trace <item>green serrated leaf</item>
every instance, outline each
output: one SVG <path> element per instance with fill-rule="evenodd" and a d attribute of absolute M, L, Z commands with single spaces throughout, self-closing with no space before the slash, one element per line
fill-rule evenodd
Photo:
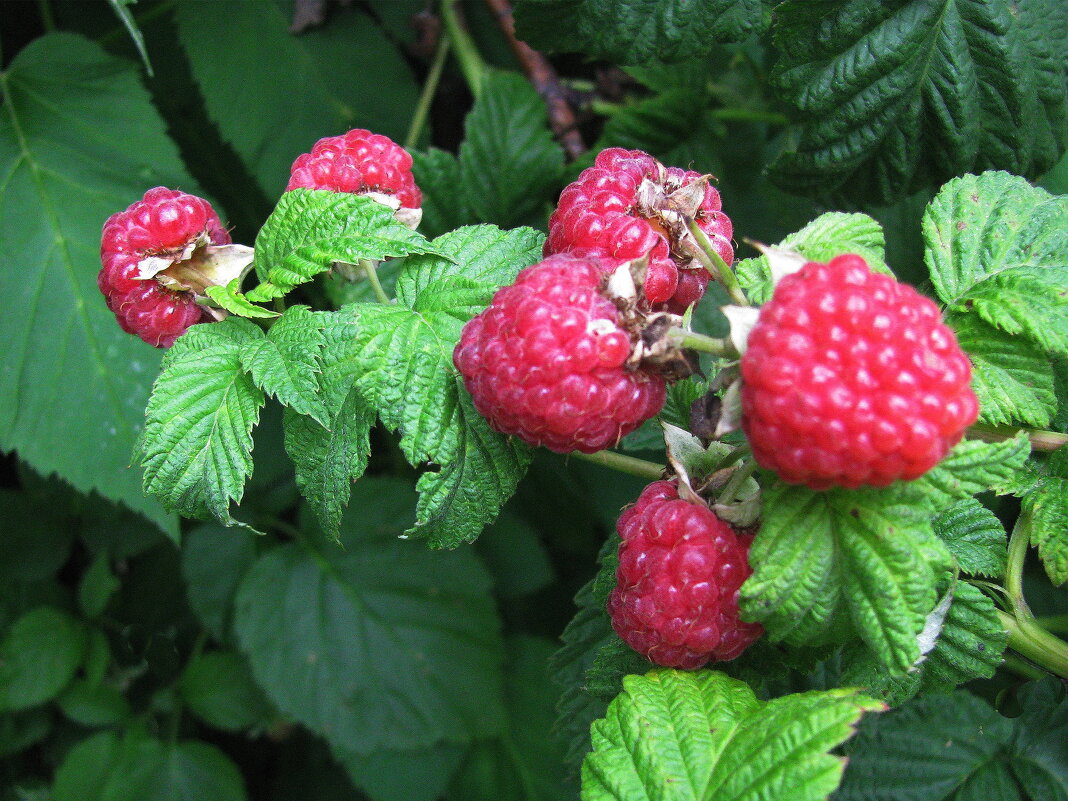
<path fill-rule="evenodd" d="M 63 611 L 49 607 L 36 607 L 16 620 L 0 644 L 0 710 L 7 711 L 27 709 L 50 700 L 60 693 L 74 677 L 85 657 L 88 633 L 82 622 Z"/>
<path fill-rule="evenodd" d="M 398 300 L 413 308 L 428 287 L 437 283 L 436 291 L 447 285 L 447 278 L 460 278 L 470 282 L 466 289 L 480 287 L 484 298 L 480 305 L 485 307 L 498 287 L 513 283 L 520 270 L 539 261 L 545 235 L 531 228 L 518 228 L 506 231 L 492 225 L 475 225 L 457 229 L 437 238 L 432 245 L 449 257 L 433 255 L 416 256 L 406 259 L 396 287 Z M 450 309 L 450 302 L 437 302 L 435 291 L 431 291 L 423 301 L 424 305 L 438 309 Z M 459 319 L 465 321 L 482 309 L 467 308 L 460 310 Z"/>
<path fill-rule="evenodd" d="M 885 262 L 885 240 L 882 228 L 876 220 L 866 214 L 854 213 L 827 212 L 800 230 L 786 237 L 778 246 L 785 249 L 794 250 L 812 261 L 825 262 L 841 254 L 852 253 L 863 256 L 873 271 L 891 273 Z M 736 267 L 737 277 L 753 303 L 762 305 L 770 299 L 774 288 L 767 257 L 760 256 L 740 261 Z"/>
<path fill-rule="evenodd" d="M 1025 686 L 1018 694 L 1023 714 L 1013 719 L 1005 718 L 980 699 L 961 689 L 949 695 L 929 694 L 917 698 L 900 709 L 863 722 L 856 738 L 846 746 L 849 763 L 836 801 L 867 801 L 875 797 L 919 801 L 1024 801 L 1028 799 L 1068 799 L 1068 705 L 1053 678 Z"/>
<path fill-rule="evenodd" d="M 1030 453 L 1030 443 L 1025 432 L 1020 432 L 1015 438 L 1001 442 L 990 443 L 973 440 L 966 440 L 957 445 L 937 466 L 913 482 L 914 487 L 925 494 L 926 500 L 935 509 L 943 509 L 946 505 L 988 490 L 1006 491 L 1023 468 Z"/>
<path fill-rule="evenodd" d="M 1035 490 L 1025 495 L 1023 501 L 1024 510 L 1030 515 L 1031 534 L 1030 543 L 1037 548 L 1039 556 L 1051 581 L 1058 587 L 1068 581 L 1068 479 L 1050 476 L 1045 478 Z"/>
<path fill-rule="evenodd" d="M 397 283 L 398 300 L 407 307 L 358 304 L 346 309 L 359 320 L 348 366 L 356 378 L 356 388 L 388 428 L 401 431 L 401 447 L 412 466 L 435 465 L 420 476 L 416 524 L 409 532 L 425 538 L 434 547 L 450 547 L 475 538 L 513 492 L 530 459 L 530 449 L 518 440 L 496 433 L 478 413 L 452 364 L 452 354 L 464 322 L 483 308 L 500 283 L 511 281 L 521 268 L 539 260 L 541 236 L 527 229 L 505 232 L 490 225 L 460 229 L 433 242 L 447 256 L 409 259 Z"/>
<path fill-rule="evenodd" d="M 760 0 L 663 0 L 517 0 L 515 10 L 517 32 L 520 38 L 538 49 L 559 52 L 580 52 L 590 56 L 628 65 L 683 61 L 709 54 L 718 42 L 736 42 L 762 31 L 766 23 Z"/>
<path fill-rule="evenodd" d="M 998 610 L 992 600 L 976 587 L 966 582 L 958 582 L 953 591 L 953 600 L 943 623 L 942 629 L 934 648 L 923 665 L 923 686 L 954 687 L 976 678 L 991 678 L 1001 662 L 1007 643 L 1007 634 L 999 619 Z"/>
<path fill-rule="evenodd" d="M 321 397 L 319 380 L 321 355 L 324 344 L 325 314 L 311 311 L 305 306 L 290 307 L 271 327 L 264 338 L 252 339 L 242 347 L 240 357 L 242 365 L 260 389 L 277 397 L 279 401 L 299 414 L 307 415 L 326 426 L 331 419 Z"/>
<path fill-rule="evenodd" d="M 995 578 L 1003 576 L 1007 562 L 1007 547 L 1006 532 L 1002 524 L 992 512 L 975 498 L 970 497 L 961 499 L 939 511 L 932 521 L 935 533 L 947 546 L 963 572 Z"/>
<path fill-rule="evenodd" d="M 882 705 L 847 689 L 785 696 L 766 703 L 758 701 L 746 684 L 714 671 L 687 672 L 658 670 L 643 676 L 628 676 L 624 681 L 625 691 L 610 705 L 605 719 L 594 722 L 592 732 L 594 749 L 583 765 L 582 801 L 628 801 L 635 799 L 745 801 L 772 798 L 794 801 L 822 800 L 838 785 L 845 763 L 828 752 L 850 737 L 862 713 L 882 709 Z"/>
<path fill-rule="evenodd" d="M 1068 142 L 1068 93 L 1061 44 L 1068 27 L 1068 13 L 1060 0 L 1034 0 L 1016 5 L 949 0 L 870 3 L 865 0 L 790 0 L 775 7 L 775 43 L 780 55 L 771 80 L 783 100 L 795 108 L 799 127 L 792 150 L 782 155 L 771 167 L 773 179 L 792 192 L 836 192 L 858 200 L 891 203 L 928 184 L 939 184 L 957 174 L 994 168 L 1037 178 L 1058 161 Z"/>
<path fill-rule="evenodd" d="M 333 8 L 324 24 L 293 35 L 289 30 L 293 15 L 292 4 L 277 1 L 231 0 L 224 15 L 205 14 L 203 5 L 195 0 L 181 0 L 175 10 L 178 37 L 200 89 L 208 114 L 271 199 L 284 191 L 293 160 L 302 152 L 308 152 L 320 137 L 339 135 L 353 128 L 365 128 L 402 141 L 418 97 L 418 87 L 405 57 L 362 7 Z"/>
<path fill-rule="evenodd" d="M 754 572 L 741 589 L 743 616 L 763 623 L 772 640 L 798 644 L 848 638 L 853 629 L 887 668 L 905 672 L 920 655 L 916 639 L 938 598 L 937 583 L 950 563 L 949 556 L 931 531 L 931 521 L 906 485 L 879 491 L 817 491 L 776 483 L 764 489 L 764 520 L 749 553 Z"/>
<path fill-rule="evenodd" d="M 708 96 L 703 83 L 695 87 L 670 89 L 633 104 L 624 106 L 611 116 L 605 126 L 598 143 L 598 148 L 619 147 L 642 150 L 656 156 L 667 153 L 688 138 L 707 137 L 709 133 L 703 119 L 708 102 Z"/>
<path fill-rule="evenodd" d="M 220 308 L 232 314 L 249 319 L 265 319 L 278 317 L 280 313 L 256 305 L 240 292 L 241 278 L 236 278 L 225 286 L 212 285 L 205 289 L 207 296 Z"/>
<path fill-rule="evenodd" d="M 499 671 L 502 655 L 496 612 L 489 591 L 491 581 L 470 550 L 430 553 L 422 544 L 398 539 L 403 519 L 410 514 L 412 492 L 404 482 L 365 478 L 354 487 L 356 500 L 342 527 L 343 549 L 325 542 L 316 550 L 310 539 L 271 550 L 262 556 L 243 581 L 238 598 L 235 626 L 242 649 L 249 657 L 256 680 L 281 711 L 326 737 L 334 747 L 366 754 L 381 748 L 401 749 L 427 746 L 443 740 L 460 742 L 497 733 L 501 719 Z"/>
<path fill-rule="evenodd" d="M 108 216 L 140 198 L 147 187 L 159 184 L 198 192 L 146 91 L 135 64 L 108 56 L 100 46 L 71 33 L 54 33 L 37 38 L 20 51 L 0 77 L 0 272 L 0 288 L 5 310 L 0 319 L 4 356 L 0 363 L 0 451 L 18 450 L 19 457 L 45 475 L 55 472 L 82 492 L 95 491 L 148 517 L 176 537 L 176 519 L 141 492 L 139 472 L 129 469 L 129 452 L 143 424 L 144 407 L 161 353 L 120 329 L 97 288 L 101 226 Z"/>
<path fill-rule="evenodd" d="M 137 448 L 144 471 L 144 491 L 156 497 L 168 508 L 190 518 L 214 517 L 228 526 L 236 524 L 229 512 L 230 501 L 240 502 L 246 482 L 252 471 L 252 431 L 264 402 L 264 394 L 243 371 L 240 354 L 251 343 L 264 337 L 262 331 L 250 322 L 236 317 L 224 321 L 193 326 L 168 351 L 147 408 L 145 429 Z"/>
<path fill-rule="evenodd" d="M 960 345 L 970 358 L 973 370 L 971 383 L 980 405 L 979 421 L 995 425 L 1021 423 L 1041 428 L 1048 425 L 1057 406 L 1049 357 L 1036 346 L 1026 340 L 998 330 L 977 316 L 971 314 L 949 313 L 945 322 L 955 331 Z"/>
<path fill-rule="evenodd" d="M 490 73 L 483 80 L 481 92 L 465 122 L 465 137 L 459 152 L 460 187 L 464 199 L 480 221 L 508 227 L 534 222 L 539 210 L 551 200 L 563 171 L 563 152 L 547 128 L 545 103 L 525 78 L 515 73 Z"/>
<path fill-rule="evenodd" d="M 284 193 L 257 236 L 255 248 L 255 269 L 263 284 L 246 293 L 247 299 L 259 301 L 276 297 L 330 269 L 335 262 L 357 264 L 361 259 L 376 260 L 418 253 L 435 252 L 421 235 L 396 220 L 390 208 L 366 196 L 322 190 L 296 189 Z"/>
<path fill-rule="evenodd" d="M 967 175 L 947 183 L 927 208 L 923 221 L 927 263 L 935 289 L 950 310 L 960 314 L 973 313 L 1007 334 L 1020 335 L 1043 350 L 1068 353 L 1068 265 L 1064 254 L 1068 251 L 1068 198 L 1056 197 L 1016 176 L 1001 172 L 988 172 L 981 175 Z"/>
<path fill-rule="evenodd" d="M 352 368 L 348 361 L 351 347 L 356 338 L 357 322 L 350 313 L 318 313 L 323 322 L 321 390 L 321 401 L 327 413 L 328 426 L 288 409 L 283 419 L 285 447 L 295 466 L 297 484 L 327 536 L 336 540 L 343 511 L 347 507 L 352 482 L 363 475 L 370 453 L 369 433 L 376 420 L 376 411 L 363 400 L 353 385 Z"/>

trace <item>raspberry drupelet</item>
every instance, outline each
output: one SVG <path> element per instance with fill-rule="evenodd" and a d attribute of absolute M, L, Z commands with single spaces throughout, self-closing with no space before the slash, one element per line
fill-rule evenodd
<path fill-rule="evenodd" d="M 771 300 L 762 308 L 741 362 L 743 426 L 757 461 L 786 481 L 820 489 L 832 487 L 885 486 L 898 479 L 915 479 L 936 465 L 959 440 L 978 414 L 978 402 L 970 386 L 971 364 L 933 302 L 889 275 L 872 272 L 863 258 L 852 254 L 835 257 L 827 264 L 811 262 L 779 283 Z"/>
<path fill-rule="evenodd" d="M 593 166 L 583 171 L 575 182 L 565 188 L 549 221 L 549 235 L 544 247 L 544 255 L 567 252 L 597 255 L 616 262 L 649 256 L 648 274 L 643 291 L 649 303 L 679 314 L 702 297 L 711 275 L 695 258 L 685 242 L 691 237 L 680 222 L 679 210 L 691 214 L 720 257 L 729 265 L 733 260 L 732 223 L 723 212 L 719 193 L 700 173 L 664 165 L 642 151 L 608 148 L 598 155 Z"/>
<path fill-rule="evenodd" d="M 211 205 L 204 199 L 176 190 L 158 187 L 146 191 L 142 199 L 110 217 L 104 225 L 101 243 L 102 268 L 98 276 L 98 285 L 123 330 L 138 336 L 150 345 L 167 348 L 193 324 L 216 320 L 208 309 L 197 303 L 192 292 L 165 286 L 162 265 L 180 263 L 204 244 L 221 245 L 230 243 L 231 239 Z"/>
<path fill-rule="evenodd" d="M 620 439 L 660 411 L 666 398 L 665 380 L 659 374 L 628 366 L 634 336 L 622 327 L 618 308 L 601 292 L 607 275 L 597 259 L 555 255 L 521 271 L 514 284 L 498 289 L 489 307 L 466 324 L 452 356 L 478 411 L 498 430 L 561 453 L 577 450 L 590 453 L 616 445 Z"/>
<path fill-rule="evenodd" d="M 728 661 L 736 658 L 764 633 L 759 624 L 740 621 L 737 592 L 751 573 L 747 554 L 753 537 L 739 533 L 702 504 L 681 499 L 674 481 L 658 481 L 646 486 L 635 504 L 621 514 L 616 527 L 621 538 L 616 584 L 607 604 L 614 629 L 629 646 L 658 665 L 695 670 L 710 661 Z"/>

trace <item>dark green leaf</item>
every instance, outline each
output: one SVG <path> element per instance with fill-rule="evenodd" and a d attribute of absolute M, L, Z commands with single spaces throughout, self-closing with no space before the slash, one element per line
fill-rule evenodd
<path fill-rule="evenodd" d="M 355 486 L 355 500 L 342 527 L 342 549 L 324 542 L 317 550 L 309 542 L 279 547 L 262 556 L 243 581 L 238 597 L 235 628 L 243 651 L 249 656 L 257 682 L 281 711 L 326 737 L 335 748 L 362 753 L 427 746 L 443 740 L 461 742 L 496 733 L 501 720 L 499 667 L 503 656 L 495 611 L 488 592 L 490 581 L 470 550 L 430 553 L 422 544 L 397 539 L 413 498 L 410 489 L 400 482 L 366 478 Z"/>
<path fill-rule="evenodd" d="M 82 578 L 78 592 L 78 597 L 81 608 L 87 618 L 92 619 L 98 617 L 104 610 L 112 596 L 119 589 L 121 582 L 112 572 L 110 557 L 105 550 L 94 560 Z"/>
<path fill-rule="evenodd" d="M 557 801 L 569 795 L 565 777 L 561 774 L 562 748 L 553 735 L 554 706 L 560 691 L 551 685 L 548 672 L 548 660 L 554 649 L 553 643 L 543 639 L 524 636 L 512 639 L 508 644 L 508 660 L 505 670 L 505 701 L 507 713 L 506 727 L 497 740 L 476 743 L 453 780 L 446 795 L 447 801 L 464 801 L 521 798 L 527 801 Z"/>
<path fill-rule="evenodd" d="M 207 13 L 202 2 L 183 0 L 176 9 L 179 36 L 211 117 L 270 197 L 279 195 L 285 187 L 292 162 L 301 152 L 308 152 L 320 137 L 339 135 L 352 128 L 366 128 L 400 141 L 407 127 L 418 93 L 411 71 L 401 53 L 383 35 L 368 15 L 354 8 L 332 8 L 325 26 L 294 35 L 289 32 L 292 3 L 243 0 L 228 2 L 224 13 Z"/>
<path fill-rule="evenodd" d="M 254 562 L 256 554 L 255 535 L 245 530 L 228 528 L 213 523 L 196 527 L 186 536 L 182 549 L 182 574 L 186 585 L 189 604 L 206 630 L 218 640 L 223 640 L 229 630 L 232 618 L 234 597 L 241 579 Z"/>
<path fill-rule="evenodd" d="M 64 715 L 71 720 L 84 726 L 92 727 L 113 725 L 127 719 L 131 713 L 129 702 L 118 688 L 110 684 L 98 683 L 94 684 L 86 680 L 75 679 L 59 697 L 57 701 Z"/>
<path fill-rule="evenodd" d="M 460 191 L 479 221 L 497 224 L 506 228 L 531 222 L 556 189 L 563 169 L 563 151 L 554 141 L 546 125 L 546 104 L 524 77 L 512 73 L 491 73 L 484 79 L 481 93 L 465 123 L 465 136 L 459 155 Z"/>
<path fill-rule="evenodd" d="M 450 153 L 431 147 L 425 152 L 413 152 L 413 176 L 423 195 L 423 215 L 419 228 L 427 237 L 436 237 L 462 226 L 476 223 L 481 221 L 462 188 L 460 165 L 457 157 Z"/>
<path fill-rule="evenodd" d="M 84 660 L 88 635 L 86 628 L 81 622 L 67 613 L 51 607 L 37 607 L 16 620 L 0 645 L 0 710 L 21 710 L 49 701 L 61 692 L 69 683 Z"/>
<path fill-rule="evenodd" d="M 119 328 L 98 289 L 100 230 L 107 217 L 140 198 L 145 189 L 157 183 L 197 191 L 142 84 L 135 65 L 108 56 L 99 46 L 72 34 L 58 33 L 40 37 L 21 51 L 0 78 L 4 100 L 0 117 L 0 289 L 6 312 L 0 316 L 0 338 L 6 351 L 0 363 L 0 450 L 18 449 L 20 456 L 42 474 L 56 472 L 84 493 L 94 489 L 110 499 L 121 501 L 176 535 L 176 521 L 142 494 L 138 472 L 129 469 L 129 452 L 143 423 L 144 406 L 159 363 L 159 352 Z"/>
<path fill-rule="evenodd" d="M 771 80 L 783 99 L 796 108 L 800 128 L 792 149 L 772 165 L 773 178 L 790 191 L 817 192 L 837 191 L 865 201 L 892 202 L 923 187 L 973 170 L 1004 169 L 1034 178 L 1057 163 L 1068 142 L 1068 91 L 1061 45 L 1068 30 L 1068 13 L 1060 0 L 1035 0 L 1015 5 L 944 0 L 896 0 L 871 4 L 864 0 L 789 0 L 775 8 L 775 43 L 781 55 Z"/>
<path fill-rule="evenodd" d="M 1019 694 L 1022 715 L 1012 719 L 1005 718 L 976 697 L 960 689 L 950 695 L 925 695 L 877 719 L 865 719 L 856 738 L 846 747 L 850 763 L 835 801 L 868 801 L 875 798 L 891 801 L 985 801 L 989 799 L 1063 801 L 1068 797 L 1068 706 L 1055 679 L 1027 685 Z M 1006 766 L 1012 775 L 1004 776 Z"/>
<path fill-rule="evenodd" d="M 623 64 L 684 61 L 708 54 L 717 42 L 741 41 L 753 34 L 761 32 L 765 23 L 761 0 L 596 0 L 517 0 L 515 13 L 518 36 L 536 48 L 560 52 L 577 52 Z"/>
<path fill-rule="evenodd" d="M 7 583 L 13 581 L 34 581 L 52 577 L 68 558 L 75 531 L 47 509 L 30 493 L 11 490 L 0 490 L 0 508 L 4 509 L 4 525 L 0 531 L 0 581 Z"/>
<path fill-rule="evenodd" d="M 131 731 L 122 739 L 110 732 L 103 732 L 82 741 L 69 751 L 57 772 L 53 789 L 55 801 L 245 801 L 246 796 L 242 778 L 237 768 L 223 752 L 206 743 L 195 741 L 164 743 Z"/>
<path fill-rule="evenodd" d="M 168 351 L 146 411 L 147 421 L 139 445 L 139 456 L 145 472 L 144 491 L 159 498 L 165 506 L 187 517 L 204 518 L 211 516 L 228 525 L 236 524 L 229 512 L 230 500 L 240 502 L 245 484 L 252 471 L 252 431 L 264 402 L 264 394 L 243 371 L 240 354 L 252 343 L 264 337 L 261 330 L 245 319 L 229 318 L 223 322 L 194 325 Z"/>
<path fill-rule="evenodd" d="M 463 760 L 467 747 L 453 743 L 440 743 L 426 748 L 408 750 L 392 749 L 381 749 L 366 755 L 334 748 L 334 755 L 344 766 L 352 781 L 375 801 L 434 801 L 442 796 L 451 778 Z M 340 801 L 346 801 L 350 797 L 346 794 Z"/>
<path fill-rule="evenodd" d="M 265 726 L 273 716 L 273 710 L 263 693 L 254 681 L 246 659 L 236 652 L 212 652 L 194 657 L 186 666 L 179 683 L 179 690 L 182 700 L 192 712 L 211 726 L 228 731 L 234 731 Z"/>

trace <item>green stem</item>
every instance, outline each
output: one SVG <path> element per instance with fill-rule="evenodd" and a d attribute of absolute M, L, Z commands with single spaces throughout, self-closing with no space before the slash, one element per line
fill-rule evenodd
<path fill-rule="evenodd" d="M 1021 620 L 1004 612 L 998 611 L 999 619 L 1008 634 L 1008 646 L 1013 650 L 1040 667 L 1063 678 L 1068 678 L 1068 643 L 1051 634 L 1035 624 L 1033 618 Z"/>
<path fill-rule="evenodd" d="M 789 121 L 785 114 L 777 112 L 730 107 L 712 109 L 708 113 L 712 118 L 725 121 L 760 122 L 781 126 L 787 125 Z"/>
<path fill-rule="evenodd" d="M 1023 594 L 1023 571 L 1030 539 L 1031 525 L 1031 514 L 1025 510 L 1020 513 L 1009 539 L 1007 561 L 1004 585 L 1014 612 L 1017 618 L 1032 616 Z"/>
<path fill-rule="evenodd" d="M 574 451 L 569 455 L 578 459 L 601 465 L 627 474 L 651 480 L 656 480 L 660 479 L 665 468 L 661 465 L 608 450 L 604 450 L 590 454 Z"/>
<path fill-rule="evenodd" d="M 989 442 L 1003 441 L 1015 438 L 1021 430 L 1026 431 L 1032 447 L 1035 451 L 1054 451 L 1068 443 L 1068 435 L 1048 430 L 1024 429 L 1008 426 L 994 426 L 982 424 L 974 424 L 968 430 L 968 434 L 974 438 Z"/>
<path fill-rule="evenodd" d="M 55 19 L 51 5 L 50 0 L 38 0 L 38 6 L 41 18 L 42 24 L 46 32 L 52 32 L 56 30 L 56 24 Z"/>
<path fill-rule="evenodd" d="M 412 119 L 405 143 L 405 148 L 409 150 L 415 148 L 427 120 L 431 104 L 437 90 L 449 50 L 450 40 L 446 37 L 441 37 L 438 43 L 434 58 Z"/>
<path fill-rule="evenodd" d="M 480 97 L 483 79 L 488 68 L 478 51 L 473 39 L 461 23 L 457 9 L 459 0 L 441 0 L 441 15 L 447 36 L 455 52 L 470 91 L 476 100 Z"/>
<path fill-rule="evenodd" d="M 367 259 L 359 259 L 359 265 L 364 271 L 372 287 L 374 293 L 378 302 L 388 305 L 392 302 L 384 290 L 378 276 L 375 263 Z"/>
<path fill-rule="evenodd" d="M 723 259 L 714 248 L 704 231 L 699 227 L 693 218 L 687 218 L 687 225 L 699 247 L 698 257 L 713 276 L 717 278 L 723 285 L 734 302 L 739 305 L 744 306 L 750 305 L 731 267 Z"/>
<path fill-rule="evenodd" d="M 1035 618 L 1035 623 L 1051 633 L 1063 634 L 1068 633 L 1068 614 L 1061 615 L 1039 616 Z"/>
<path fill-rule="evenodd" d="M 757 466 L 756 460 L 751 460 L 739 466 L 731 475 L 730 479 L 717 496 L 716 502 L 720 504 L 730 504 L 735 498 L 747 479 L 751 477 Z"/>
<path fill-rule="evenodd" d="M 712 337 L 680 328 L 671 328 L 668 333 L 669 337 L 679 346 L 723 357 L 736 358 L 738 354 L 729 339 Z"/>
<path fill-rule="evenodd" d="M 1029 662 L 1021 658 L 1010 653 L 1006 653 L 1003 657 L 1003 661 L 1002 666 L 1027 679 L 1034 680 L 1039 680 L 1046 677 L 1048 673 L 1037 668 Z"/>

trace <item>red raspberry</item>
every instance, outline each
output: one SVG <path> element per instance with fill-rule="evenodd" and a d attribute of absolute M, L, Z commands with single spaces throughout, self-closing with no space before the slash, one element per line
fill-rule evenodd
<path fill-rule="evenodd" d="M 667 304 L 668 310 L 680 313 L 702 296 L 710 277 L 708 271 L 683 253 L 677 236 L 672 234 L 655 213 L 640 190 L 647 178 L 655 190 L 652 195 L 662 197 L 692 184 L 702 176 L 697 172 L 665 167 L 646 153 L 609 147 L 598 155 L 594 166 L 583 171 L 575 182 L 565 188 L 549 221 L 549 235 L 544 247 L 544 255 L 567 252 L 596 255 L 621 261 L 639 258 L 649 253 L 650 260 L 644 293 L 650 305 Z M 721 257 L 730 265 L 733 259 L 731 220 L 722 212 L 719 192 L 709 184 L 694 213 L 698 226 L 706 233 Z"/>
<path fill-rule="evenodd" d="M 933 302 L 887 275 L 872 272 L 862 257 L 842 254 L 825 265 L 812 262 L 780 282 L 750 334 L 742 362 L 743 425 L 757 461 L 786 481 L 820 489 L 831 487 L 885 486 L 897 479 L 915 479 L 941 460 L 978 415 L 978 402 L 969 385 L 971 368 L 952 331 L 941 322 L 940 312 Z"/>
<path fill-rule="evenodd" d="M 420 209 L 422 197 L 412 175 L 412 158 L 408 152 L 387 137 L 364 129 L 354 129 L 342 135 L 320 139 L 309 152 L 298 156 L 291 168 L 291 176 L 286 191 L 298 188 L 318 189 L 357 194 L 377 193 L 395 196 L 403 208 Z"/>
<path fill-rule="evenodd" d="M 168 289 L 154 276 L 140 277 L 143 259 L 154 257 L 180 262 L 196 243 L 229 244 L 231 240 L 215 211 L 206 200 L 177 190 L 157 187 L 147 191 L 141 200 L 109 218 L 103 228 L 101 246 L 102 268 L 98 276 L 98 285 L 124 331 L 138 335 L 149 344 L 162 348 L 168 347 L 193 324 L 216 319 L 195 301 L 192 293 Z"/>
<path fill-rule="evenodd" d="M 616 585 L 607 605 L 614 629 L 628 645 L 658 665 L 695 670 L 709 661 L 728 661 L 737 657 L 764 632 L 760 625 L 739 620 L 738 591 L 752 572 L 747 562 L 751 536 L 739 534 L 704 505 L 680 499 L 675 482 L 659 481 L 646 486 L 635 505 L 621 515 L 616 526 L 621 540 Z"/>
<path fill-rule="evenodd" d="M 453 358 L 478 411 L 498 430 L 561 453 L 576 450 L 591 453 L 609 447 L 660 411 L 666 397 L 665 382 L 661 375 L 624 367 L 633 347 L 631 335 L 621 327 L 618 308 L 600 292 L 606 274 L 596 259 L 554 256 L 521 271 L 514 284 L 497 290 L 489 307 L 465 325 Z"/>

